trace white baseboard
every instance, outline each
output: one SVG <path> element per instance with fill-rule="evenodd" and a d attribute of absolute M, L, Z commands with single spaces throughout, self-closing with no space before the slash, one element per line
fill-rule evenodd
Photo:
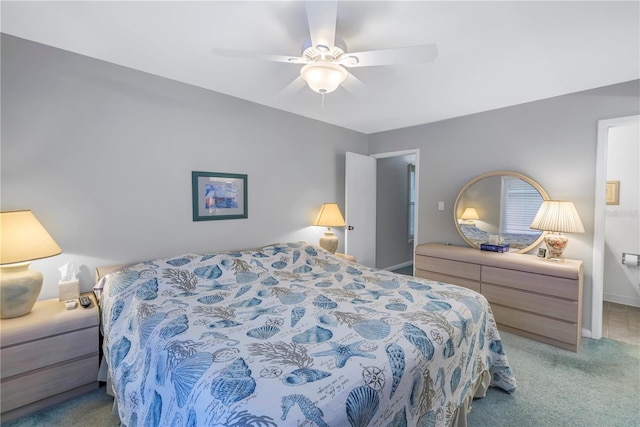
<path fill-rule="evenodd" d="M 413 263 L 413 261 L 408 261 L 406 262 L 392 266 L 391 266 L 384 268 L 384 270 L 391 271 L 406 267 L 411 266 Z"/>
<path fill-rule="evenodd" d="M 628 296 L 609 293 L 603 293 L 603 300 L 606 301 L 626 305 L 637 307 L 640 307 L 640 298 L 636 297 L 632 297 Z"/>

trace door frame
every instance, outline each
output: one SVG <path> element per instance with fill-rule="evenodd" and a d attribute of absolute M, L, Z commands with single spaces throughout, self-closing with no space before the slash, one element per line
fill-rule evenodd
<path fill-rule="evenodd" d="M 415 250 L 419 240 L 419 226 L 418 228 L 419 220 L 419 185 L 420 181 L 419 176 L 420 150 L 419 147 L 414 149 L 411 149 L 398 151 L 370 154 L 369 156 L 377 160 L 380 159 L 394 157 L 403 157 L 409 155 L 414 155 L 415 159 L 415 199 L 414 222 L 414 235 L 412 257 L 414 272 L 415 274 Z M 376 175 L 377 177 L 377 170 Z"/>
<path fill-rule="evenodd" d="M 640 115 L 635 115 L 609 119 L 597 121 L 597 148 L 596 155 L 594 217 L 593 250 L 592 285 L 592 301 L 591 338 L 599 340 L 602 336 L 602 320 L 604 273 L 605 229 L 605 213 L 606 203 L 605 199 L 607 171 L 607 158 L 609 139 L 609 129 L 616 127 L 637 124 L 640 119 Z"/>

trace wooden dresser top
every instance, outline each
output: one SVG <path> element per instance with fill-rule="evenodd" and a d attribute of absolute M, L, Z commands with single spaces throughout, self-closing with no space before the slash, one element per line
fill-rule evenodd
<path fill-rule="evenodd" d="M 579 279 L 584 263 L 580 261 L 567 259 L 563 262 L 556 262 L 547 260 L 533 255 L 510 253 L 500 253 L 488 251 L 481 251 L 480 249 L 435 243 L 420 244 L 416 248 L 416 256 L 425 256 L 446 259 L 495 267 L 529 272 L 572 279 Z"/>
<path fill-rule="evenodd" d="M 0 329 L 1 333 L 0 348 L 5 348 L 17 344 L 40 339 L 55 335 L 98 325 L 98 312 L 95 301 L 92 297 L 92 305 L 88 308 L 83 308 L 76 302 L 76 308 L 71 310 L 65 308 L 64 301 L 59 301 L 58 298 L 38 301 L 29 314 L 14 318 L 0 320 Z"/>

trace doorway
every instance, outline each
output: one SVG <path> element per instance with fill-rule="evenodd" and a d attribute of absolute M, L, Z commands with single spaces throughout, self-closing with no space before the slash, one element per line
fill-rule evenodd
<path fill-rule="evenodd" d="M 640 115 L 599 121 L 598 126 L 594 220 L 592 316 L 591 338 L 599 339 L 604 335 L 611 338 L 622 331 L 617 331 L 612 334 L 609 329 L 612 306 L 618 310 L 612 314 L 619 317 L 621 322 L 628 322 L 635 310 L 628 311 L 626 307 L 635 308 L 640 306 L 640 268 L 636 255 L 627 255 L 625 265 L 621 261 L 624 253 L 640 254 L 640 220 L 639 215 L 640 189 L 640 177 L 636 166 L 640 160 L 638 129 L 640 125 Z M 615 189 L 621 187 L 625 190 L 618 193 Z M 635 157 L 630 166 L 629 156 Z"/>
<path fill-rule="evenodd" d="M 413 272 L 413 266 L 415 218 L 415 153 L 406 155 L 386 157 L 377 159 L 377 165 L 376 244 L 376 268 L 394 271 L 400 270 Z"/>
<path fill-rule="evenodd" d="M 415 249 L 415 242 L 419 241 L 418 237 L 419 177 L 419 149 L 408 150 L 375 154 L 367 156 L 347 152 L 347 162 L 345 200 L 346 221 L 348 225 L 345 240 L 345 251 L 350 255 L 355 256 L 359 263 L 378 268 L 401 267 L 384 256 L 377 260 L 378 246 L 382 247 L 390 245 L 383 250 L 393 250 L 389 241 L 384 234 L 376 231 L 384 228 L 387 215 L 379 207 L 379 203 L 388 203 L 393 207 L 400 203 L 406 203 L 408 208 L 409 200 L 399 202 L 386 197 L 383 190 L 378 186 L 378 182 L 385 179 L 385 167 L 378 168 L 380 162 L 390 162 L 402 165 L 402 172 L 406 178 L 401 180 L 401 185 L 408 187 L 409 162 L 414 164 L 411 173 L 414 181 L 413 196 L 413 240 L 409 244 L 409 236 L 407 228 L 409 224 L 409 219 L 404 213 L 396 214 L 395 218 L 399 218 L 403 225 L 402 229 L 396 237 L 404 241 L 404 246 L 409 245 L 408 255 L 410 260 L 403 259 L 399 264 L 412 265 Z M 364 212 L 360 215 L 363 206 L 367 206 L 368 211 Z M 367 200 L 363 200 L 363 195 L 368 195 Z M 381 214 L 379 221 L 378 210 Z M 383 265 L 379 262 L 387 264 L 393 262 L 388 265 Z M 408 210 L 402 210 L 408 214 Z"/>

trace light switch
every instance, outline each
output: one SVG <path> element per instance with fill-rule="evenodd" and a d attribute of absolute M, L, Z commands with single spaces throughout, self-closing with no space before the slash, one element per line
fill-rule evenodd
<path fill-rule="evenodd" d="M 438 210 L 443 211 L 444 211 L 444 203 L 445 202 L 441 201 L 439 202 L 438 203 Z"/>

